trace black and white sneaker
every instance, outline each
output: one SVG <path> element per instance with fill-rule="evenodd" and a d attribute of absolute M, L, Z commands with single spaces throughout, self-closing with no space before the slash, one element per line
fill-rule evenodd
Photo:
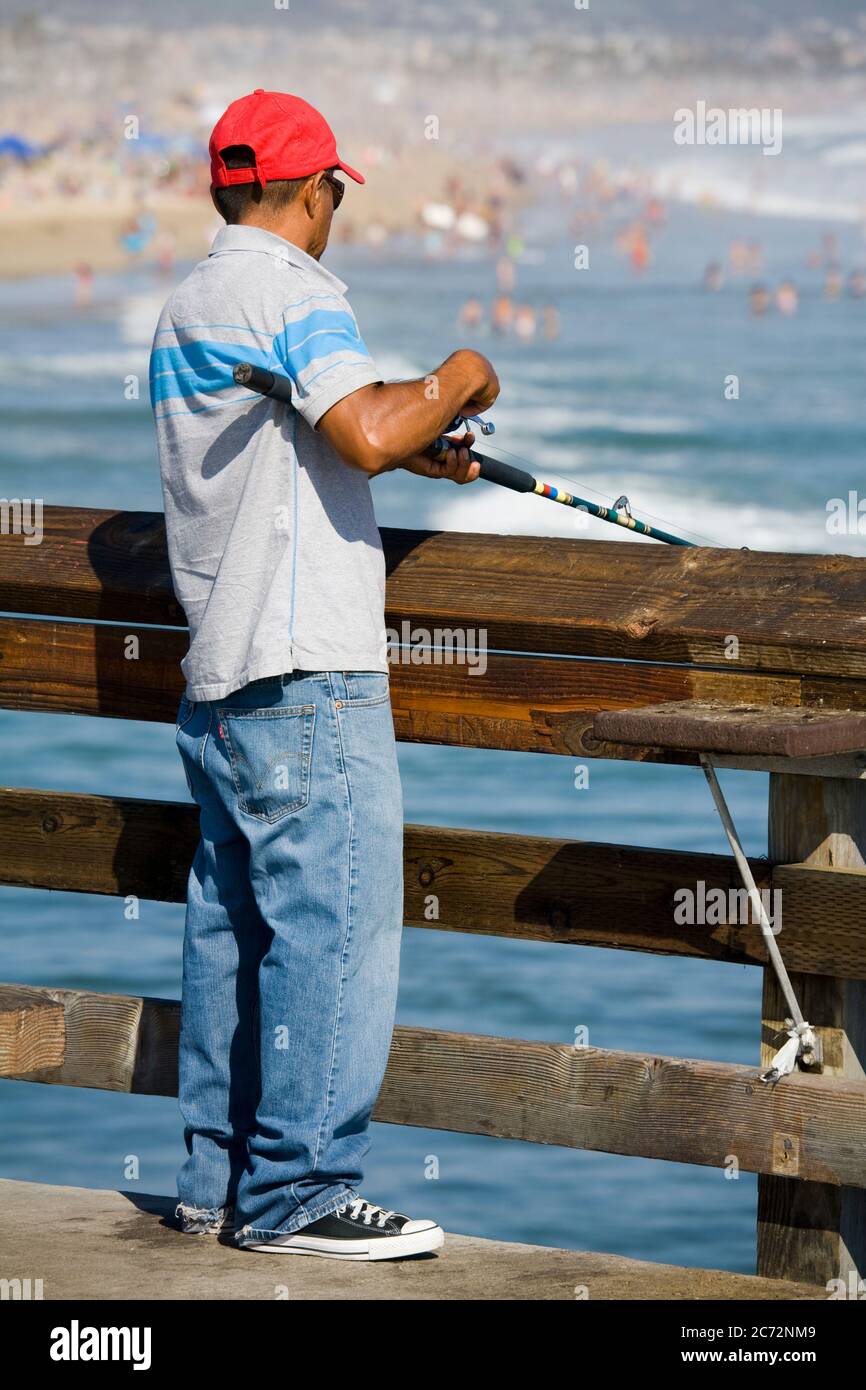
<path fill-rule="evenodd" d="M 393 1259 L 429 1252 L 444 1245 L 443 1229 L 430 1219 L 414 1219 L 358 1198 L 293 1233 L 276 1236 L 265 1242 L 244 1238 L 244 1228 L 237 1235 L 236 1240 L 240 1248 L 362 1261 Z"/>

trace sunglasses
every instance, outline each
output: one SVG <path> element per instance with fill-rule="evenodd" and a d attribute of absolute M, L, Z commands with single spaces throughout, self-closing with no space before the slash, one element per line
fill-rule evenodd
<path fill-rule="evenodd" d="M 345 184 L 327 171 L 324 175 L 324 180 L 331 186 L 334 211 L 338 209 L 342 201 L 345 190 Z"/>

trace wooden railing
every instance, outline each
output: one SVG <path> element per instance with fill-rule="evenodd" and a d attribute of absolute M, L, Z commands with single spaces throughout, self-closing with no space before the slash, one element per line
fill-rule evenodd
<path fill-rule="evenodd" d="M 695 764 L 698 750 L 601 739 L 592 727 L 600 712 L 710 702 L 735 729 L 742 707 L 863 713 L 861 747 L 857 719 L 839 721 L 848 734 L 820 757 L 775 757 L 754 753 L 745 734 L 716 764 L 771 771 L 769 858 L 752 864 L 759 887 L 783 890 L 782 953 L 823 1048 L 822 1066 L 763 1086 L 751 1067 L 398 1027 L 375 1119 L 721 1167 L 735 1153 L 741 1168 L 759 1173 L 758 1272 L 820 1283 L 866 1264 L 866 560 L 612 543 L 386 531 L 389 627 L 480 630 L 490 651 L 484 675 L 457 664 L 393 664 L 392 701 L 398 738 L 431 743 Z M 175 719 L 187 637 L 170 582 L 161 516 L 48 508 L 41 545 L 0 536 L 0 650 L 0 707 L 165 721 Z M 766 947 L 757 925 L 734 919 L 700 929 L 675 922 L 674 893 L 693 884 L 739 889 L 733 861 L 725 857 L 412 825 L 405 834 L 406 922 L 418 927 L 635 950 L 765 967 Z M 193 805 L 22 789 L 0 790 L 0 883 L 181 901 L 198 832 Z M 175 1095 L 178 1002 L 61 989 L 0 986 L 0 1074 L 19 1080 Z M 761 1057 L 766 1063 L 784 1015 L 774 975 L 766 969 Z M 440 917 L 426 920 L 425 899 L 435 892 Z"/>

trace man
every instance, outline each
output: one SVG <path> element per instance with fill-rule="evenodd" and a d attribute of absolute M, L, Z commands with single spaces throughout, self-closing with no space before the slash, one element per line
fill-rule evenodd
<path fill-rule="evenodd" d="M 150 362 L 171 574 L 191 629 L 176 736 L 191 794 L 200 808 L 201 839 L 189 875 L 183 965 L 179 1095 L 188 1156 L 178 1177 L 179 1227 L 195 1235 L 233 1229 L 242 1247 L 356 1259 L 392 1258 L 432 1250 L 444 1241 L 440 1226 L 369 1203 L 359 1192 L 371 1113 L 384 1074 L 394 1018 L 402 924 L 402 810 L 384 646 L 384 562 L 370 494 L 370 478 L 396 468 L 465 483 L 477 476 L 466 433 L 437 465 L 422 453 L 458 413 L 472 415 L 491 406 L 500 388 L 491 364 L 474 351 L 456 351 L 426 379 L 385 385 L 365 346 L 339 280 L 319 264 L 344 187 L 334 172 L 365 180 L 339 159 L 333 133 L 321 114 L 298 97 L 259 90 L 229 106 L 211 136 L 212 198 L 226 222 L 208 256 L 173 293 L 161 314 Z M 292 406 L 256 396 L 233 384 L 232 367 L 250 361 L 289 378 Z"/>

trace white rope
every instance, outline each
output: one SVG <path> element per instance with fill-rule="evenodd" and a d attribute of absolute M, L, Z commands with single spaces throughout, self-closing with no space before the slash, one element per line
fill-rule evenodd
<path fill-rule="evenodd" d="M 801 1053 L 813 1051 L 817 1045 L 813 1029 L 804 1019 L 765 909 L 712 763 L 707 755 L 700 753 L 700 762 L 710 789 L 743 882 L 758 919 L 772 965 L 792 1017 L 785 1020 L 787 1040 L 775 1054 L 768 1069 L 759 1076 L 762 1081 L 773 1082 L 792 1072 Z"/>

